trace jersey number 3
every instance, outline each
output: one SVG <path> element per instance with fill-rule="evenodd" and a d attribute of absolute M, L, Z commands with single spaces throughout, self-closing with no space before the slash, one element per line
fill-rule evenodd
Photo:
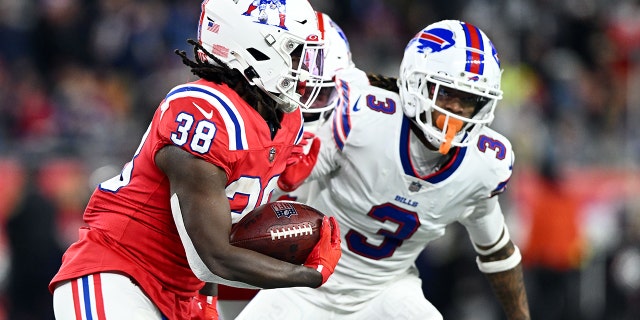
<path fill-rule="evenodd" d="M 349 230 L 345 237 L 349 250 L 360 255 L 371 259 L 378 260 L 392 256 L 395 251 L 404 241 L 412 236 L 418 229 L 420 222 L 417 213 L 405 210 L 399 207 L 388 203 L 373 207 L 369 212 L 368 216 L 383 223 L 389 221 L 396 225 L 395 230 L 387 230 L 381 229 L 377 232 L 382 238 L 378 245 L 374 245 L 368 242 L 366 236 L 354 230 Z"/>

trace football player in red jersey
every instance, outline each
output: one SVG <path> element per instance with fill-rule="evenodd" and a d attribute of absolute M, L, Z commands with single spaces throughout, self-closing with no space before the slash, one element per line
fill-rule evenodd
<path fill-rule="evenodd" d="M 303 266 L 290 264 L 255 252 L 229 245 L 230 226 L 256 207 L 269 201 L 279 176 L 288 164 L 297 143 L 302 139 L 302 116 L 299 107 L 308 108 L 317 95 L 316 83 L 322 80 L 323 47 L 315 13 L 306 0 L 290 0 L 286 30 L 277 25 L 257 23 L 255 17 L 242 15 L 251 0 L 207 0 L 202 3 L 197 42 L 193 41 L 195 57 L 191 61 L 184 52 L 177 52 L 199 80 L 174 87 L 161 102 L 135 154 L 119 175 L 100 184 L 91 197 L 84 214 L 87 226 L 80 229 L 79 240 L 70 246 L 64 255 L 60 269 L 50 283 L 56 319 L 190 319 L 192 310 L 214 302 L 197 294 L 206 282 L 253 288 L 300 287 L 319 287 L 329 278 L 341 254 L 338 227 L 334 219 L 324 218 L 320 241 Z M 201 317 L 218 318 L 212 308 L 204 308 Z"/>

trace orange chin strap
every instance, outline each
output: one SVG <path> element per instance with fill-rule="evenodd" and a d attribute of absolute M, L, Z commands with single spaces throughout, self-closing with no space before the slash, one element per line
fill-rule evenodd
<path fill-rule="evenodd" d="M 454 118 L 449 118 L 447 127 L 445 135 L 445 141 L 440 145 L 439 152 L 443 154 L 447 154 L 451 147 L 452 142 L 457 132 L 462 129 L 463 123 L 461 120 Z M 439 129 L 443 130 L 445 124 L 446 116 L 440 114 L 436 120 L 436 124 Z"/>

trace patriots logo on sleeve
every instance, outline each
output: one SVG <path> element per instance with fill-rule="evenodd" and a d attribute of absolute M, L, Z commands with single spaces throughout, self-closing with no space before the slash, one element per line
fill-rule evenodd
<path fill-rule="evenodd" d="M 411 47 L 415 45 L 419 53 L 425 53 L 425 49 L 430 53 L 437 52 L 445 50 L 451 47 L 456 43 L 453 37 L 454 33 L 450 30 L 445 29 L 441 28 L 433 28 L 435 29 L 423 30 L 417 34 L 408 44 L 407 48 Z"/>

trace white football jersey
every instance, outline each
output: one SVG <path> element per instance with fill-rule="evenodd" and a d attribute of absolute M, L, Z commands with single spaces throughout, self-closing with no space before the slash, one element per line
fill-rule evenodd
<path fill-rule="evenodd" d="M 318 191 L 317 181 L 310 180 L 305 183 L 292 192 L 285 192 L 279 188 L 275 188 L 270 201 L 283 200 L 295 201 L 303 203 L 308 203 L 314 199 Z M 343 69 L 336 71 L 336 77 L 340 77 L 343 81 L 348 82 L 352 85 L 368 85 L 366 73 L 359 69 L 353 67 L 351 68 Z M 316 134 L 319 128 L 327 122 L 323 115 L 319 120 L 311 121 L 312 122 L 305 121 L 304 126 L 304 131 Z M 304 147 L 304 152 L 308 153 L 310 147 L 310 143 Z M 333 110 L 327 112 L 329 115 Z"/>
<path fill-rule="evenodd" d="M 337 218 L 341 230 L 343 254 L 334 274 L 325 285 L 318 289 L 336 293 L 344 286 L 346 290 L 376 290 L 410 271 L 416 258 L 428 242 L 444 235 L 446 226 L 457 221 L 467 228 L 472 241 L 481 245 L 489 245 L 498 240 L 504 227 L 504 219 L 495 195 L 503 192 L 511 175 L 514 158 L 510 142 L 503 136 L 488 128 L 483 128 L 468 147 L 453 148 L 447 161 L 441 164 L 437 170 L 427 175 L 420 175 L 410 148 L 418 145 L 415 134 L 411 134 L 409 119 L 404 116 L 398 95 L 390 91 L 356 82 L 339 81 L 341 100 L 332 117 L 317 133 L 323 141 L 318 161 L 310 179 L 315 179 L 322 190 L 308 203 L 321 211 Z"/>
<path fill-rule="evenodd" d="M 441 163 L 435 162 L 437 169 L 429 170 L 437 158 L 420 143 L 410 129 L 410 120 L 404 116 L 397 94 L 368 84 L 365 74 L 354 68 L 347 74 L 339 74 L 340 101 L 332 116 L 316 133 L 322 140 L 319 158 L 311 175 L 302 188 L 312 185 L 307 203 L 326 214 L 337 217 L 342 237 L 342 256 L 333 274 L 324 285 L 316 289 L 299 287 L 261 290 L 236 319 L 372 320 L 385 319 L 442 319 L 440 313 L 424 298 L 414 261 L 430 240 L 443 236 L 447 225 L 458 221 L 465 226 L 473 242 L 480 245 L 495 244 L 506 225 L 496 196 L 503 191 L 510 177 L 514 158 L 510 143 L 505 137 L 485 127 L 469 146 L 453 148 L 447 160 Z"/>

